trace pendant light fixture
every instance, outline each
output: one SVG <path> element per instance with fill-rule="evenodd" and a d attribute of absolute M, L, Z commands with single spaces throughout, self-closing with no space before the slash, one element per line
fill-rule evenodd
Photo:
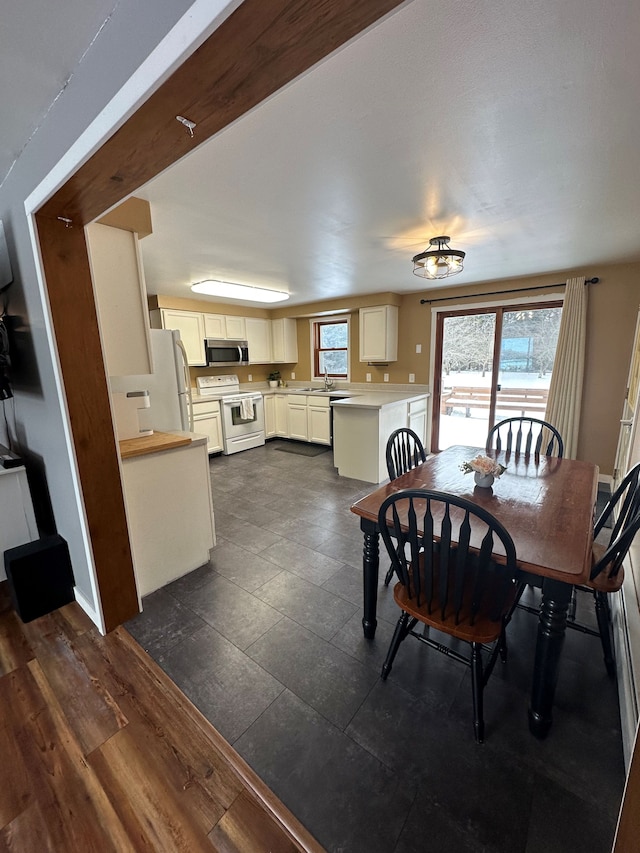
<path fill-rule="evenodd" d="M 450 236 L 438 236 L 430 239 L 429 244 L 431 248 L 413 257 L 414 268 L 413 274 L 428 279 L 442 279 L 457 274 L 463 270 L 463 261 L 465 257 L 465 252 L 449 248 Z"/>

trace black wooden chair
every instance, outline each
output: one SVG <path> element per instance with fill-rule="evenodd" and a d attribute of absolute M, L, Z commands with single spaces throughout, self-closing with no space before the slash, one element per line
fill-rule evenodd
<path fill-rule="evenodd" d="M 546 421 L 529 417 L 513 417 L 501 421 L 494 425 L 487 435 L 486 449 L 500 451 L 544 455 L 562 458 L 564 449 L 562 437 L 556 428 Z"/>
<path fill-rule="evenodd" d="M 591 629 L 575 620 L 575 607 L 572 606 L 567 623 L 568 627 L 600 637 L 607 671 L 612 678 L 616 673 L 611 634 L 608 594 L 620 590 L 624 580 L 623 562 L 640 526 L 640 462 L 630 470 L 609 500 L 594 527 L 594 540 L 612 523 L 611 533 L 606 536 L 607 544 L 595 541 L 593 545 L 593 563 L 589 581 L 583 586 L 576 587 L 578 591 L 589 592 L 593 595 L 598 626 L 598 631 Z"/>
<path fill-rule="evenodd" d="M 606 670 L 610 677 L 615 677 L 616 671 L 611 632 L 608 595 L 621 589 L 624 579 L 623 563 L 640 525 L 640 463 L 638 463 L 627 474 L 607 503 L 594 526 L 594 542 L 592 548 L 592 567 L 589 579 L 585 585 L 575 585 L 567 616 L 567 627 L 588 634 L 600 637 Z M 576 620 L 577 592 L 590 593 L 594 599 L 598 631 Z M 520 603 L 521 608 L 538 615 L 540 608 Z"/>
<path fill-rule="evenodd" d="M 419 436 L 409 428 L 399 428 L 390 435 L 386 447 L 386 462 L 389 478 L 393 480 L 420 464 L 426 460 L 426 454 Z M 384 584 L 388 586 L 393 576 L 393 566 L 391 566 L 386 573 Z"/>
<path fill-rule="evenodd" d="M 483 692 L 499 654 L 504 662 L 507 654 L 505 631 L 523 587 L 516 579 L 517 572 L 515 546 L 507 530 L 485 509 L 463 498 L 432 490 L 408 489 L 391 494 L 381 505 L 378 517 L 379 529 L 399 580 L 394 587 L 394 598 L 401 611 L 382 671 L 382 678 L 387 679 L 401 643 L 409 635 L 471 668 L 475 739 L 480 743 L 484 740 Z M 414 629 L 418 621 L 471 645 L 471 651 L 468 657 Z M 500 562 L 494 562 L 493 551 L 506 555 Z"/>

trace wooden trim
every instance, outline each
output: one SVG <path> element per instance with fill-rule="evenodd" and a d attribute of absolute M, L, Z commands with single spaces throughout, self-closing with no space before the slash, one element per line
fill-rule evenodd
<path fill-rule="evenodd" d="M 398 6 L 403 0 L 246 0 L 36 213 L 44 271 L 88 524 L 93 546 L 96 576 L 107 632 L 139 611 L 103 358 L 100 346 L 90 270 L 82 228 L 179 159 Z M 178 113 L 197 123 L 193 140 L 175 117 Z M 60 216 L 72 221 L 69 229 L 60 220 Z"/>
<path fill-rule="evenodd" d="M 100 340 L 96 306 L 93 294 L 84 230 L 80 228 L 66 228 L 64 224 L 36 215 L 36 222 L 49 295 L 52 320 L 56 333 L 59 360 L 62 372 L 80 482 L 91 541 L 105 626 L 107 631 L 136 614 L 139 610 L 118 461 L 118 451 L 111 413 L 108 386 Z"/>

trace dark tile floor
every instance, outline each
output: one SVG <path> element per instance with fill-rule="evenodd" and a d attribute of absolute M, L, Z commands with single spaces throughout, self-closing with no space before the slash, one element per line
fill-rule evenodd
<path fill-rule="evenodd" d="M 510 627 L 510 657 L 506 666 L 499 663 L 485 693 L 486 742 L 476 746 L 472 728 L 469 671 L 408 637 L 386 682 L 378 674 L 398 614 L 390 590 L 380 585 L 376 639 L 365 641 L 361 629 L 361 536 L 357 519 L 348 508 L 372 486 L 336 476 L 330 451 L 314 458 L 279 452 L 275 441 L 263 447 L 210 461 L 218 540 L 209 563 L 144 599 L 144 611 L 127 625 L 131 633 L 331 853 L 498 853 L 609 853 L 624 781 L 621 738 L 616 686 L 606 677 L 598 639 L 570 631 L 565 642 L 552 733 L 541 743 L 527 732 L 527 706 L 536 630 L 535 617 L 518 610 Z"/>

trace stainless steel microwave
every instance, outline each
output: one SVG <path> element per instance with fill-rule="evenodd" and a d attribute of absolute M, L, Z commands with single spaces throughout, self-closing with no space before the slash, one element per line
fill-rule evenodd
<path fill-rule="evenodd" d="M 221 340 L 208 338 L 204 340 L 206 362 L 208 367 L 219 366 L 227 366 L 249 365 L 248 341 L 233 341 Z"/>

